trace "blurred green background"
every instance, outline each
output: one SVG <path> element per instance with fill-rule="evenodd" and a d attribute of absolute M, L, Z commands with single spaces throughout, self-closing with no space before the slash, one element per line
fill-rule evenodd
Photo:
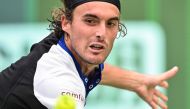
<path fill-rule="evenodd" d="M 122 21 L 130 21 L 137 22 L 142 21 L 151 22 L 155 22 L 161 26 L 164 31 L 166 48 L 164 50 L 166 57 L 164 58 L 166 63 L 165 70 L 170 68 L 176 65 L 180 67 L 180 71 L 177 76 L 173 78 L 169 81 L 170 85 L 169 89 L 167 91 L 169 98 L 168 104 L 170 109 L 190 109 L 190 105 L 188 101 L 190 101 L 190 94 L 187 92 L 190 92 L 190 86 L 187 85 L 190 83 L 190 79 L 188 79 L 190 71 L 190 38 L 188 38 L 190 35 L 190 12 L 187 10 L 190 10 L 190 0 L 121 0 L 122 4 Z M 59 0 L 0 0 L 0 26 L 4 27 L 2 26 L 9 24 L 34 24 L 39 23 L 43 25 L 43 23 L 47 23 L 47 19 L 51 17 L 51 10 L 55 7 L 62 6 Z M 0 63 L 6 63 L 6 60 L 0 60 Z M 2 40 L 6 36 L 0 36 Z M 27 50 L 30 48 L 23 48 Z M 22 55 L 21 53 L 17 55 Z M 13 40 L 14 38 L 9 39 Z M 44 28 L 44 26 L 41 27 Z M 25 53 L 25 51 L 22 52 Z M 3 53 L 5 52 L 0 52 Z"/>

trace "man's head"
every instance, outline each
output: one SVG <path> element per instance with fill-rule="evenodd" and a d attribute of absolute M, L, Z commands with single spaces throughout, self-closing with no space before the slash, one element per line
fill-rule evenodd
<path fill-rule="evenodd" d="M 115 39 L 119 30 L 119 26 L 120 12 L 118 8 L 118 7 L 113 4 L 108 2 L 97 1 L 93 1 L 91 2 L 86 2 L 79 5 L 75 7 L 73 12 L 72 13 L 72 21 L 71 21 L 64 16 L 62 18 L 62 29 L 65 33 L 65 41 L 68 47 L 71 51 L 80 64 L 86 64 L 86 63 L 90 64 L 97 65 L 104 62 L 111 50 Z"/>
<path fill-rule="evenodd" d="M 120 31 L 120 4 L 119 0 L 62 0 L 65 6 L 65 10 L 63 11 L 62 12 L 62 17 L 60 18 L 61 22 L 61 28 L 64 32 L 65 36 L 65 41 L 68 47 L 71 51 L 80 64 L 82 64 L 81 67 L 85 65 L 83 64 L 88 64 L 97 65 L 105 61 L 106 58 L 109 54 L 112 48 L 113 44 L 114 41 L 117 35 L 118 31 Z"/>

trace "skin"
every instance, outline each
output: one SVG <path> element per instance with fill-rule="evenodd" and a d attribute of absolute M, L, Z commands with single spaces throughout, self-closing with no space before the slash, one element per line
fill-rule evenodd
<path fill-rule="evenodd" d="M 156 87 L 168 88 L 169 85 L 167 81 L 168 80 L 175 76 L 178 71 L 178 67 L 176 66 L 169 70 L 165 72 L 164 72 L 160 75 L 147 75 L 140 73 L 132 71 L 122 69 L 118 67 L 107 64 L 105 64 L 105 67 L 102 74 L 102 79 L 101 84 L 115 87 L 132 91 L 136 92 L 137 94 L 138 95 L 152 107 L 152 109 L 158 109 L 159 106 L 162 109 L 168 109 L 167 105 L 166 104 L 168 100 L 168 97 L 158 90 Z"/>
<path fill-rule="evenodd" d="M 71 51 L 79 63 L 81 67 L 83 72 L 87 75 L 96 67 L 101 63 L 103 63 L 109 54 L 112 48 L 115 39 L 117 35 L 119 22 L 119 17 L 120 13 L 118 9 L 115 5 L 109 3 L 103 2 L 88 2 L 83 4 L 76 7 L 73 13 L 73 17 L 72 21 L 68 21 L 63 15 L 62 20 L 62 29 L 68 34 L 65 34 L 65 41 L 67 46 Z"/>
<path fill-rule="evenodd" d="M 120 13 L 116 6 L 109 3 L 103 2 L 94 1 L 92 2 L 88 2 L 83 4 L 76 7 L 73 13 L 73 17 L 72 21 L 68 21 L 63 15 L 62 18 L 62 28 L 65 33 L 65 41 L 67 46 L 71 51 L 76 59 L 79 63 L 84 74 L 87 75 L 99 64 L 104 62 L 111 50 L 118 31 L 119 19 Z M 152 107 L 152 109 L 156 109 L 159 107 L 163 109 L 167 109 L 168 108 L 166 104 L 168 97 L 155 88 L 158 86 L 160 86 L 164 88 L 168 88 L 168 84 L 167 80 L 175 76 L 178 71 L 178 67 L 175 67 L 168 71 L 160 75 L 155 76 L 145 75 L 132 71 L 125 70 L 118 67 L 112 66 L 108 64 L 105 64 L 105 67 L 102 73 L 102 77 L 101 84 L 129 90 L 136 92 L 136 93 Z"/>

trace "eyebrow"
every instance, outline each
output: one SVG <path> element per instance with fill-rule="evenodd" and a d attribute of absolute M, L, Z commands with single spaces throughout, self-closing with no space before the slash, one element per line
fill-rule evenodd
<path fill-rule="evenodd" d="M 84 17 L 91 17 L 99 19 L 99 17 L 95 15 L 91 14 L 85 14 Z"/>
<path fill-rule="evenodd" d="M 84 17 L 90 17 L 98 19 L 101 19 L 99 17 L 93 14 L 85 14 Z M 119 21 L 120 20 L 119 17 L 113 17 L 108 20 L 115 20 Z"/>
<path fill-rule="evenodd" d="M 114 17 L 109 19 L 110 20 L 115 20 L 119 21 L 120 20 L 119 17 Z"/>

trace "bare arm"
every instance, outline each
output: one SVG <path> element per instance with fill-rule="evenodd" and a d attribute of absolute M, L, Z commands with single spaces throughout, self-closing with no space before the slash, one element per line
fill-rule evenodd
<path fill-rule="evenodd" d="M 167 97 L 154 87 L 159 86 L 166 88 L 168 87 L 168 82 L 165 82 L 172 77 L 177 73 L 178 69 L 179 68 L 175 67 L 168 71 L 160 75 L 154 76 L 146 75 L 142 74 L 132 71 L 128 71 L 111 65 L 105 64 L 105 68 L 103 71 L 102 75 L 102 79 L 101 84 L 106 85 L 107 85 L 123 89 L 125 89 L 136 92 L 140 97 L 144 100 L 154 109 L 155 109 L 159 106 L 163 109 L 167 109 L 167 107 L 165 103 L 168 99 Z M 159 101 L 159 97 L 162 101 L 162 102 Z"/>
<path fill-rule="evenodd" d="M 122 69 L 118 67 L 113 66 L 108 64 L 105 64 L 105 67 L 102 74 L 102 79 L 101 83 L 102 85 L 106 85 L 115 87 L 123 89 L 126 89 L 131 91 L 135 91 L 136 88 L 140 85 L 142 84 L 140 80 L 135 78 L 143 78 L 144 76 L 144 75 L 131 71 L 129 71 Z M 136 86 L 137 84 L 138 86 Z"/>

